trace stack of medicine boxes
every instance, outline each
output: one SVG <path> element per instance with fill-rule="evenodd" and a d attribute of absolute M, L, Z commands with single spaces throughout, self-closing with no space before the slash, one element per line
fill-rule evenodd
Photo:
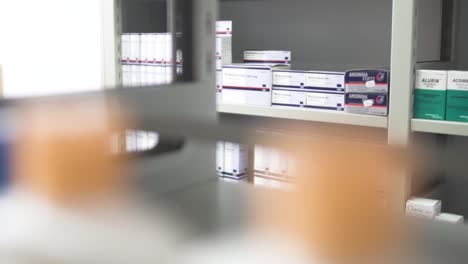
<path fill-rule="evenodd" d="M 304 71 L 286 70 L 274 70 L 273 76 L 272 107 L 301 107 L 314 109 L 344 111 L 344 73 L 338 72 Z"/>
<path fill-rule="evenodd" d="M 224 178 L 238 180 L 246 178 L 248 171 L 248 149 L 246 146 L 230 142 L 217 142 L 216 159 L 216 169 L 219 176 Z M 217 102 L 221 102 L 223 95 L 222 85 L 223 79 L 223 66 L 232 63 L 232 21 L 216 21 L 216 80 Z"/>
<path fill-rule="evenodd" d="M 223 76 L 222 71 L 224 65 L 232 63 L 232 21 L 217 21 L 216 24 L 216 84 L 217 98 L 217 102 L 221 102 L 222 98 L 222 80 Z"/>
<path fill-rule="evenodd" d="M 456 224 L 464 224 L 464 217 L 460 215 L 449 214 L 447 213 L 442 213 L 442 203 L 440 200 L 436 200 L 421 198 L 414 197 L 407 201 L 406 206 L 406 213 L 408 216 L 415 217 L 421 219 L 432 220 L 438 222 L 442 222 Z"/>
<path fill-rule="evenodd" d="M 389 72 L 385 70 L 355 70 L 346 72 L 345 79 L 346 92 L 345 99 L 345 110 L 347 113 L 367 115 L 387 116 L 388 114 L 390 79 Z"/>
<path fill-rule="evenodd" d="M 174 62 L 172 54 L 173 42 L 171 33 L 151 33 L 147 34 L 133 33 L 122 35 L 122 62 L 123 86 L 133 86 L 158 85 L 171 83 L 173 79 L 172 68 Z M 182 54 L 178 51 L 175 63 L 177 64 L 177 71 L 181 73 Z"/>
<path fill-rule="evenodd" d="M 217 156 L 216 158 L 217 174 L 221 177 L 238 180 L 246 178 L 248 173 L 248 148 L 245 146 L 240 144 L 229 142 L 217 142 Z"/>
<path fill-rule="evenodd" d="M 282 179 L 286 181 L 291 180 L 296 176 L 296 164 L 294 159 L 289 155 L 277 149 L 266 147 L 267 146 L 255 145 L 255 152 L 254 171 L 256 177 L 261 177 L 277 179 Z"/>
<path fill-rule="evenodd" d="M 235 104 L 270 107 L 272 98 L 273 72 L 276 69 L 289 69 L 291 61 L 291 51 L 244 51 L 244 63 L 227 65 L 223 67 L 223 88 L 222 102 L 228 104 Z"/>
<path fill-rule="evenodd" d="M 420 119 L 445 120 L 459 122 L 468 122 L 468 72 L 458 71 L 448 71 L 420 70 L 416 74 L 415 89 L 414 117 Z"/>

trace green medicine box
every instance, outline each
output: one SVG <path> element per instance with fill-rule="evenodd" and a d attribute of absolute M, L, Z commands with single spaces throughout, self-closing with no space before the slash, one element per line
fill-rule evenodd
<path fill-rule="evenodd" d="M 468 72 L 460 71 L 448 71 L 447 100 L 447 120 L 450 121 L 464 122 L 468 122 Z"/>
<path fill-rule="evenodd" d="M 447 89 L 447 71 L 419 70 L 416 74 L 415 88 L 414 117 L 420 119 L 445 120 L 446 111 Z"/>

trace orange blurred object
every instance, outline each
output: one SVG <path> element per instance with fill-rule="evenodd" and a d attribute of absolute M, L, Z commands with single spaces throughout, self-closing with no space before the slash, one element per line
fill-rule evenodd
<path fill-rule="evenodd" d="M 273 191 L 260 193 L 254 208 L 255 229 L 268 229 L 286 234 L 305 243 L 313 254 L 337 262 L 380 257 L 400 244 L 402 232 L 400 228 L 403 220 L 404 195 L 401 190 L 403 179 L 400 173 L 405 165 L 405 154 L 401 150 L 367 144 L 323 140 L 306 142 L 290 142 L 291 147 L 288 151 L 295 157 L 299 165 L 296 192 Z"/>
<path fill-rule="evenodd" d="M 114 195 L 124 187 L 122 174 L 123 164 L 117 161 L 112 152 L 112 138 L 123 126 L 119 122 L 112 108 L 101 99 L 92 99 L 81 101 L 70 101 L 56 102 L 45 104 L 26 105 L 18 112 L 18 136 L 13 149 L 14 161 L 13 175 L 15 184 L 35 194 L 61 206 L 72 206 L 87 202 L 95 202 L 99 199 Z"/>

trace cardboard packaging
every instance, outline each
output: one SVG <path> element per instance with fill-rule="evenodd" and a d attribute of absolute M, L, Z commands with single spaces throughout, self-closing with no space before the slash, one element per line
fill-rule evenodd
<path fill-rule="evenodd" d="M 345 89 L 345 72 L 328 72 L 314 71 L 312 72 L 307 72 L 305 75 L 305 89 L 316 92 L 335 92 L 344 93 Z"/>
<path fill-rule="evenodd" d="M 223 65 L 232 64 L 232 21 L 217 21 L 216 24 L 216 70 L 222 70 Z"/>
<path fill-rule="evenodd" d="M 265 147 L 260 145 L 256 145 L 255 148 L 254 153 L 255 157 L 254 164 L 254 172 L 257 173 L 261 174 L 265 174 L 270 171 L 269 164 L 270 166 L 269 159 L 270 159 L 269 154 L 268 148 Z"/>
<path fill-rule="evenodd" d="M 435 221 L 440 222 L 442 222 L 454 224 L 464 224 L 464 216 L 456 215 L 455 214 L 441 213 L 435 217 Z"/>
<path fill-rule="evenodd" d="M 347 113 L 367 115 L 386 116 L 388 115 L 388 95 L 385 93 L 347 93 L 345 96 L 345 112 Z"/>
<path fill-rule="evenodd" d="M 225 143 L 223 142 L 217 142 L 216 157 L 216 170 L 218 175 L 222 176 L 222 175 L 224 171 L 224 165 L 225 147 Z"/>
<path fill-rule="evenodd" d="M 345 93 L 389 93 L 390 81 L 389 72 L 386 70 L 353 70 L 351 71 L 347 71 L 345 75 Z"/>
<path fill-rule="evenodd" d="M 305 71 L 282 70 L 274 70 L 273 73 L 273 79 L 272 102 L 272 106 L 289 107 L 304 107 L 306 100 L 306 92 L 308 92 L 304 89 L 305 81 Z"/>
<path fill-rule="evenodd" d="M 446 112 L 447 90 L 447 71 L 420 70 L 416 72 L 414 110 L 414 117 L 421 119 L 445 120 Z"/>
<path fill-rule="evenodd" d="M 264 50 L 246 50 L 248 51 L 244 51 L 244 62 L 247 63 L 264 63 L 285 64 L 290 65 L 291 63 L 291 51 L 286 51 Z"/>
<path fill-rule="evenodd" d="M 229 104 L 236 104 L 258 106 L 264 106 L 268 107 L 271 106 L 272 74 L 273 70 L 286 67 L 283 65 L 267 64 L 263 65 L 251 64 L 234 64 L 230 65 L 223 66 L 223 91 L 222 102 Z"/>
<path fill-rule="evenodd" d="M 131 54 L 130 45 L 130 35 L 128 34 L 122 34 L 121 40 L 122 50 L 122 59 L 121 57 L 122 62 L 129 62 Z"/>
<path fill-rule="evenodd" d="M 241 179 L 247 177 L 248 169 L 248 152 L 247 147 L 236 143 L 226 142 L 224 144 L 224 166 L 223 177 L 231 178 L 236 179 Z"/>
<path fill-rule="evenodd" d="M 408 199 L 406 206 L 406 213 L 407 215 L 424 219 L 434 220 L 436 216 L 440 214 L 441 212 L 442 202 L 438 200 L 434 200 L 421 198 L 413 198 L 409 200 Z"/>
<path fill-rule="evenodd" d="M 306 107 L 309 108 L 314 109 L 327 110 L 344 111 L 344 101 L 345 96 L 344 93 L 322 92 L 308 92 L 306 98 Z"/>
<path fill-rule="evenodd" d="M 449 71 L 448 74 L 447 97 L 447 104 L 446 108 L 447 110 L 446 115 L 446 119 L 450 121 L 463 122 L 468 122 L 468 72 L 460 71 Z"/>
<path fill-rule="evenodd" d="M 133 33 L 128 35 L 130 35 L 130 58 L 128 61 L 131 63 L 140 63 L 141 61 L 141 49 L 140 34 L 138 33 Z"/>
<path fill-rule="evenodd" d="M 289 90 L 277 89 L 273 88 L 272 93 L 272 106 L 275 107 L 295 107 L 293 108 L 301 107 L 305 107 L 307 95 L 307 91 L 299 91 Z"/>
<path fill-rule="evenodd" d="M 222 85 L 223 75 L 222 70 L 217 70 L 216 73 L 216 95 L 217 103 L 221 103 L 222 101 Z"/>
<path fill-rule="evenodd" d="M 132 84 L 131 66 L 132 65 L 122 65 L 122 85 L 125 87 L 131 86 Z"/>

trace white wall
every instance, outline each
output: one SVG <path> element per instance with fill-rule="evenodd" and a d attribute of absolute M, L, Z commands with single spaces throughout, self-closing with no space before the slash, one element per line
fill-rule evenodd
<path fill-rule="evenodd" d="M 14 1 L 0 0 L 0 63 L 3 67 L 5 97 L 15 97 L 29 95 L 40 95 L 98 89 L 102 87 L 103 81 L 102 65 L 101 14 L 101 0 L 30 0 Z"/>

